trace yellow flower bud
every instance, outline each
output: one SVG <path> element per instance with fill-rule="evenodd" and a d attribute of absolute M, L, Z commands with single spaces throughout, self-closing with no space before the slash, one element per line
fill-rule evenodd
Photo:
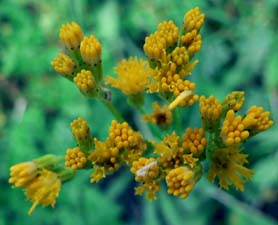
<path fill-rule="evenodd" d="M 183 166 L 170 170 L 166 177 L 166 181 L 168 189 L 168 193 L 174 195 L 174 196 L 178 196 L 182 198 L 187 198 L 190 192 L 191 192 L 195 185 L 194 172 L 189 168 L 185 166 Z"/>
<path fill-rule="evenodd" d="M 183 136 L 182 141 L 182 147 L 186 150 L 190 150 L 191 153 L 196 154 L 201 154 L 204 150 L 206 146 L 207 142 L 207 140 L 205 137 L 205 132 L 203 128 L 194 128 L 196 129 L 187 128 L 186 131 Z"/>
<path fill-rule="evenodd" d="M 246 130 L 246 126 L 244 124 L 242 120 L 242 117 L 240 116 L 235 117 L 235 114 L 233 110 L 229 110 L 226 115 L 226 117 L 223 123 L 221 130 L 221 135 L 223 140 L 226 145 L 236 145 L 238 144 L 249 137 L 249 131 Z"/>
<path fill-rule="evenodd" d="M 26 162 L 20 163 L 15 165 L 10 168 L 10 174 L 9 183 L 14 183 L 13 187 L 25 187 L 34 179 L 35 179 L 38 174 L 38 164 L 32 161 L 28 161 L 30 162 Z"/>
<path fill-rule="evenodd" d="M 77 68 L 75 62 L 67 55 L 62 53 L 60 54 L 52 60 L 51 64 L 53 68 L 54 68 L 56 72 L 61 74 L 70 79 L 72 79 L 74 75 L 75 69 Z"/>
<path fill-rule="evenodd" d="M 234 110 L 236 112 L 241 109 L 243 104 L 245 100 L 244 92 L 242 91 L 236 91 L 229 93 L 226 97 L 224 103 L 224 107 L 230 109 Z"/>
<path fill-rule="evenodd" d="M 87 122 L 82 118 L 80 117 L 72 121 L 70 125 L 72 133 L 81 150 L 87 152 L 91 147 L 91 140 L 90 129 Z"/>
<path fill-rule="evenodd" d="M 253 135 L 257 133 L 265 130 L 269 128 L 273 125 L 273 121 L 269 118 L 270 114 L 270 112 L 266 111 L 265 112 L 263 107 L 259 107 L 254 105 L 255 106 L 250 107 L 250 108 L 247 112 L 245 117 L 244 117 L 242 122 L 246 129 L 248 129 L 251 133 Z"/>
<path fill-rule="evenodd" d="M 76 50 L 80 47 L 80 43 L 83 37 L 83 34 L 81 29 L 79 25 L 75 22 L 71 22 L 63 25 L 62 26 L 60 30 L 60 38 L 63 43 L 68 49 L 72 50 Z"/>
<path fill-rule="evenodd" d="M 195 7 L 187 12 L 184 17 L 184 25 L 183 23 L 184 28 L 186 31 L 190 31 L 194 29 L 199 30 L 203 24 L 205 19 L 205 14 L 201 13 L 199 7 Z"/>
<path fill-rule="evenodd" d="M 92 34 L 89 38 L 85 36 L 81 42 L 80 51 L 82 58 L 86 63 L 93 65 L 100 63 L 101 59 L 102 47 L 100 43 L 97 38 L 93 35 Z"/>
<path fill-rule="evenodd" d="M 87 96 L 95 96 L 97 92 L 96 91 L 96 83 L 93 74 L 88 70 L 84 70 L 84 69 L 80 71 L 73 80 L 76 85 L 80 91 L 82 93 Z"/>
<path fill-rule="evenodd" d="M 85 153 L 80 150 L 80 148 L 76 147 L 77 148 L 69 149 L 71 148 L 67 149 L 67 150 L 65 158 L 65 166 L 70 167 L 75 170 L 79 169 L 84 168 L 87 162 L 87 158 Z"/>
<path fill-rule="evenodd" d="M 209 98 L 204 97 L 206 96 L 201 96 L 200 99 L 200 104 L 199 104 L 202 120 L 204 129 L 209 130 L 207 131 L 212 131 L 216 129 L 218 129 L 219 123 L 220 118 L 222 113 L 222 106 L 220 103 L 214 96 L 210 96 Z"/>

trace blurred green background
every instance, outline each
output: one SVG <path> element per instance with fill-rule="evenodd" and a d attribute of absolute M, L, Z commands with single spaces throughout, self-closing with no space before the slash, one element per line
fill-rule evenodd
<path fill-rule="evenodd" d="M 274 225 L 278 215 L 278 168 L 276 164 L 278 160 L 277 124 L 278 118 L 278 67 L 278 2 L 273 0 L 256 0 L 248 1 L 228 0 L 192 1 L 169 0 L 97 1 L 81 0 L 77 1 L 55 0 L 1 0 L 0 5 L 0 184 L 0 225 L 59 225 L 63 224 L 72 225 L 80 224 L 105 225 L 115 224 L 170 225 L 188 224 L 199 225 L 246 225 Z M 143 56 L 142 49 L 145 36 L 154 31 L 159 22 L 172 19 L 180 26 L 185 12 L 198 5 L 206 15 L 206 21 L 202 30 L 203 38 L 203 47 L 197 55 L 200 61 L 194 70 L 191 78 L 197 85 L 197 93 L 208 95 L 212 94 L 221 99 L 231 90 L 244 90 L 246 94 L 246 101 L 243 112 L 253 104 L 260 105 L 271 111 L 275 125 L 266 132 L 258 135 L 246 143 L 246 151 L 250 154 L 248 166 L 254 170 L 255 174 L 252 181 L 246 184 L 246 190 L 242 193 L 232 189 L 228 192 L 218 189 L 216 185 L 208 183 L 205 178 L 200 181 L 187 200 L 181 200 L 167 195 L 163 187 L 156 202 L 148 202 L 142 197 L 134 196 L 133 191 L 135 184 L 127 168 L 123 169 L 98 184 L 89 184 L 90 171 L 80 171 L 74 180 L 63 185 L 55 209 L 38 207 L 31 217 L 26 214 L 32 203 L 26 202 L 22 190 L 12 189 L 7 182 L 9 175 L 9 167 L 13 164 L 31 159 L 47 153 L 64 154 L 67 148 L 75 146 L 68 123 L 80 115 L 90 122 L 93 135 L 103 140 L 106 135 L 112 116 L 109 111 L 96 101 L 85 99 L 73 84 L 57 75 L 50 66 L 50 61 L 62 50 L 58 37 L 60 24 L 72 21 L 78 22 L 86 34 L 94 33 L 101 42 L 103 47 L 104 74 L 112 74 L 118 60 L 131 55 Z M 113 101 L 131 124 L 139 129 L 138 114 L 126 106 L 124 97 L 119 91 L 115 90 Z M 197 103 L 184 114 L 182 127 L 200 125 Z"/>

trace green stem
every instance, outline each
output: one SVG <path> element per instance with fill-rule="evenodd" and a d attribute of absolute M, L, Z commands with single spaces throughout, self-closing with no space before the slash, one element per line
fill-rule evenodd
<path fill-rule="evenodd" d="M 215 134 L 213 133 L 209 133 L 208 145 L 206 153 L 206 158 L 211 159 L 212 154 L 215 148 L 215 142 L 214 144 L 215 140 Z"/>
<path fill-rule="evenodd" d="M 74 177 L 75 173 L 75 171 L 73 169 L 66 167 L 62 169 L 58 172 L 59 179 L 60 178 L 63 183 L 70 180 Z"/>
<path fill-rule="evenodd" d="M 54 167 L 65 159 L 64 158 L 63 156 L 59 156 L 52 154 L 48 154 L 33 160 L 34 162 L 38 163 L 41 168 L 50 168 Z"/>
<path fill-rule="evenodd" d="M 124 119 L 114 106 L 115 105 L 111 104 L 113 103 L 102 98 L 100 98 L 100 100 L 110 111 L 115 117 L 116 118 L 118 122 L 122 122 L 126 121 Z"/>

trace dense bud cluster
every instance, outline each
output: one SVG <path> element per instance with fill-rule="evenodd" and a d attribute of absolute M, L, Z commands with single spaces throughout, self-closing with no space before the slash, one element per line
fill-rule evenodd
<path fill-rule="evenodd" d="M 243 123 L 242 118 L 243 117 L 239 116 L 235 117 L 235 114 L 233 110 L 229 110 L 226 115 L 226 118 L 223 123 L 221 131 L 221 135 L 225 144 L 229 145 L 238 144 L 249 137 L 249 131 L 246 130 L 246 128 Z"/>
<path fill-rule="evenodd" d="M 187 128 L 182 138 L 182 147 L 187 150 L 190 150 L 191 153 L 196 154 L 201 154 L 204 150 L 206 146 L 207 142 L 207 140 L 205 137 L 205 130 L 202 128 L 197 128 L 193 129 L 191 128 Z"/>
<path fill-rule="evenodd" d="M 65 159 L 65 166 L 70 167 L 75 170 L 83 168 L 86 164 L 87 162 L 87 158 L 85 153 L 80 150 L 81 149 L 77 147 L 72 149 L 67 149 Z"/>
<path fill-rule="evenodd" d="M 80 47 L 80 51 L 82 58 L 84 61 L 85 62 L 92 65 L 99 63 L 101 59 L 102 47 L 100 43 L 94 35 L 89 36 L 91 37 L 86 37 L 86 36 L 82 39 Z"/>
<path fill-rule="evenodd" d="M 195 184 L 194 176 L 194 172 L 190 169 L 188 167 L 182 166 L 184 167 L 179 167 L 171 170 L 166 177 L 166 181 L 168 188 L 168 193 L 174 195 L 174 196 L 178 196 L 182 198 L 186 198 L 192 190 Z"/>
<path fill-rule="evenodd" d="M 71 79 L 73 76 L 74 78 L 74 73 L 76 68 L 76 64 L 75 63 L 68 55 L 61 53 L 57 56 L 57 57 L 52 60 L 51 64 L 53 68 L 54 68 L 57 73 L 59 73 L 64 76 Z"/>
<path fill-rule="evenodd" d="M 232 92 L 226 96 L 224 103 L 224 107 L 230 109 L 234 110 L 235 112 L 239 111 L 242 107 L 243 104 L 245 100 L 245 96 L 243 91 L 234 91 Z"/>
<path fill-rule="evenodd" d="M 80 47 L 80 43 L 83 37 L 83 33 L 82 30 L 79 25 L 75 22 L 70 22 L 72 23 L 65 24 L 61 26 L 60 33 L 60 39 L 67 48 L 71 50 L 74 50 Z"/>
<path fill-rule="evenodd" d="M 85 94 L 86 95 L 93 95 L 96 87 L 96 83 L 94 77 L 91 72 L 92 71 L 86 70 L 82 70 L 73 78 L 74 82 L 81 92 Z"/>

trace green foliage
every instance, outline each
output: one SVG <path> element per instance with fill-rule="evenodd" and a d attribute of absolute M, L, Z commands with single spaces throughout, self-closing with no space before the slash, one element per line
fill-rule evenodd
<path fill-rule="evenodd" d="M 277 204 L 277 141 L 278 132 L 277 123 L 278 108 L 277 95 L 278 91 L 277 68 L 278 55 L 277 42 L 277 22 L 277 3 L 273 1 L 164 1 L 160 0 L 150 1 L 144 0 L 124 1 L 64 1 L 5 0 L 0 2 L 0 152 L 0 183 L 0 225 L 42 224 L 47 225 L 70 224 L 144 224 L 148 225 L 163 224 L 175 225 L 182 224 L 258 224 L 272 225 L 277 215 L 271 206 Z M 221 99 L 231 90 L 244 90 L 247 96 L 245 105 L 246 109 L 253 104 L 261 105 L 272 112 L 273 119 L 276 123 L 270 130 L 253 138 L 246 147 L 249 151 L 250 166 L 256 173 L 253 180 L 248 184 L 245 193 L 217 191 L 203 179 L 197 189 L 187 200 L 181 200 L 167 195 L 163 189 L 156 202 L 149 202 L 133 197 L 133 178 L 127 170 L 120 171 L 106 181 L 99 184 L 89 184 L 89 173 L 81 173 L 74 181 L 64 185 L 55 209 L 49 208 L 38 208 L 31 217 L 26 214 L 31 203 L 25 201 L 21 190 L 11 189 L 7 182 L 11 165 L 22 161 L 26 161 L 46 153 L 64 154 L 67 148 L 75 146 L 68 124 L 78 116 L 84 117 L 90 124 L 93 135 L 101 139 L 107 135 L 107 129 L 113 117 L 110 112 L 99 103 L 85 99 L 71 83 L 55 74 L 50 65 L 50 61 L 57 53 L 59 27 L 63 22 L 78 21 L 88 34 L 93 32 L 103 44 L 103 62 L 105 74 L 113 74 L 113 68 L 119 59 L 132 55 L 142 56 L 142 48 L 145 36 L 154 30 L 157 24 L 163 20 L 172 19 L 176 22 L 180 21 L 186 11 L 198 4 L 206 16 L 205 28 L 203 32 L 203 46 L 197 56 L 200 61 L 193 72 L 192 80 L 197 84 L 197 92 L 206 95 L 213 94 Z M 176 125 L 182 130 L 189 125 L 195 126 L 198 122 L 194 115 L 199 113 L 199 107 L 195 106 L 187 110 L 187 115 L 182 115 L 181 123 Z M 132 120 L 138 116 L 127 108 L 123 95 L 116 91 L 113 100 L 122 112 Z M 140 129 L 144 131 L 144 127 L 136 125 Z M 251 217 L 249 212 L 255 212 Z M 151 100 L 146 105 L 150 106 Z"/>

